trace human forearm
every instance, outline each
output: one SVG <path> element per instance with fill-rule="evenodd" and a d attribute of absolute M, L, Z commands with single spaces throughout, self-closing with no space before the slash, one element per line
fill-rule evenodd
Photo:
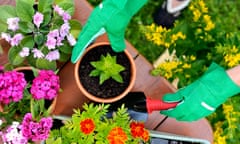
<path fill-rule="evenodd" d="M 238 85 L 240 86 L 240 65 L 237 66 L 232 68 L 228 70 L 227 69 L 227 73 L 232 80 Z"/>

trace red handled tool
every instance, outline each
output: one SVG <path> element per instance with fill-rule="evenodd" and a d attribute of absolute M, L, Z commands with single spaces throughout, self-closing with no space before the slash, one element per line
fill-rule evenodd
<path fill-rule="evenodd" d="M 146 99 L 141 101 L 137 101 L 133 106 L 133 109 L 137 111 L 152 113 L 150 112 L 155 111 L 166 110 L 168 109 L 175 108 L 179 102 L 170 102 L 172 103 L 165 102 L 161 100 L 159 100 L 151 99 L 147 97 Z"/>

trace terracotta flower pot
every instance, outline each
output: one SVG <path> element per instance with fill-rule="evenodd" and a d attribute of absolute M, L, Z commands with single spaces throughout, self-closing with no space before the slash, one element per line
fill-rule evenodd
<path fill-rule="evenodd" d="M 100 43 L 95 43 L 88 48 L 83 55 L 80 60 L 76 63 L 74 71 L 74 73 L 76 80 L 77 86 L 86 97 L 95 102 L 104 103 L 111 103 L 117 101 L 121 99 L 129 93 L 133 86 L 135 82 L 136 76 L 136 69 L 134 61 L 130 54 L 126 51 L 117 53 L 113 51 L 109 43 L 107 42 L 98 42 Z M 117 82 L 110 78 L 111 79 L 106 80 L 103 84 L 99 84 L 99 77 L 93 77 L 89 76 L 89 73 L 94 69 L 89 62 L 94 61 L 99 61 L 99 60 L 101 56 L 102 55 L 106 56 L 109 52 L 111 56 L 116 56 L 117 60 L 117 63 L 125 67 L 125 70 L 119 74 L 123 77 L 123 83 L 121 83 Z"/>

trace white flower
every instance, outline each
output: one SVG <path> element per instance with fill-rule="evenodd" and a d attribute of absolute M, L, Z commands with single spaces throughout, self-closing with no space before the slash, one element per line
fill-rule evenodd
<path fill-rule="evenodd" d="M 35 47 L 32 51 L 34 55 L 32 56 L 35 58 L 43 58 L 44 56 L 44 55 L 41 51 L 36 48 Z"/>
<path fill-rule="evenodd" d="M 23 57 L 29 56 L 30 52 L 29 48 L 27 47 L 23 47 L 19 54 L 22 58 Z"/>
<path fill-rule="evenodd" d="M 67 35 L 67 39 L 70 45 L 73 46 L 76 44 L 76 41 L 72 34 L 68 34 L 70 35 Z"/>
<path fill-rule="evenodd" d="M 19 23 L 20 19 L 17 17 L 13 17 L 15 18 L 9 18 L 7 19 L 8 29 L 11 30 L 15 31 L 19 29 Z"/>
<path fill-rule="evenodd" d="M 60 58 L 60 54 L 58 50 L 55 50 L 50 52 L 46 55 L 45 59 L 46 58 L 49 62 L 50 60 L 50 62 L 54 60 L 58 60 Z"/>

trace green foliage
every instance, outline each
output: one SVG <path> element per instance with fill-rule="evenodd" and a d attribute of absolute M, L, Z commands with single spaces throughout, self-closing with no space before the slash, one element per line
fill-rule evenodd
<path fill-rule="evenodd" d="M 108 79 L 111 78 L 120 83 L 124 82 L 123 81 L 122 76 L 121 77 L 120 72 L 124 71 L 126 69 L 121 65 L 117 64 L 116 56 L 112 56 L 108 53 L 106 56 L 102 55 L 101 56 L 99 61 L 95 61 L 91 62 L 91 64 L 95 69 L 91 71 L 90 76 L 99 76 L 100 78 L 100 79 L 99 83 L 101 84 Z"/>
<path fill-rule="evenodd" d="M 40 69 L 46 69 L 57 70 L 57 61 L 65 62 L 69 60 L 73 46 L 69 42 L 66 36 L 62 41 L 62 45 L 57 46 L 53 49 L 48 48 L 45 44 L 46 44 L 47 38 L 48 33 L 53 30 L 58 29 L 65 23 L 62 18 L 53 10 L 53 6 L 56 4 L 62 8 L 66 12 L 72 16 L 74 13 L 74 0 L 40 0 L 36 3 L 35 0 L 16 0 L 16 6 L 2 5 L 0 11 L 3 15 L 0 19 L 0 31 L 11 35 L 11 37 L 18 33 L 22 34 L 23 38 L 20 43 L 16 46 L 11 47 L 9 53 L 9 62 L 15 67 L 25 64 L 26 62 L 32 66 L 36 67 Z M 81 29 L 81 25 L 79 21 L 71 19 L 68 21 L 70 28 L 68 33 L 76 39 Z M 20 19 L 19 24 L 19 30 L 15 31 L 8 30 L 7 19 L 10 18 L 14 18 L 17 17 Z M 37 11 L 42 13 L 44 18 L 39 28 L 36 27 L 33 22 L 33 17 Z M 56 50 L 59 52 L 60 58 L 55 60 L 46 59 L 46 57 L 51 51 Z M 37 58 L 33 56 L 32 49 L 36 48 L 43 53 L 44 57 L 42 58 Z M 22 57 L 19 54 L 25 46 L 26 47 L 29 48 L 30 53 L 28 56 Z"/>
<path fill-rule="evenodd" d="M 141 139 L 136 139 L 131 136 L 130 131 L 130 122 L 132 121 L 124 105 L 118 108 L 118 110 L 112 114 L 112 117 L 107 116 L 108 110 L 110 106 L 110 104 L 95 104 L 91 103 L 89 104 L 84 104 L 83 106 L 83 110 L 76 109 L 75 108 L 74 113 L 71 117 L 72 118 L 66 118 L 68 119 L 63 118 L 64 124 L 60 129 L 56 129 L 51 131 L 49 138 L 46 140 L 46 144 L 50 144 L 55 143 L 58 141 L 58 144 L 74 143 L 99 144 L 107 144 L 109 143 L 108 138 L 109 132 L 114 128 L 118 127 L 122 128 L 127 135 L 128 139 L 126 143 L 128 144 L 135 143 L 139 143 Z M 93 122 L 93 124 L 88 123 L 88 128 L 92 126 L 93 130 L 89 133 L 87 135 L 81 127 L 81 125 L 88 120 L 89 120 Z"/>

